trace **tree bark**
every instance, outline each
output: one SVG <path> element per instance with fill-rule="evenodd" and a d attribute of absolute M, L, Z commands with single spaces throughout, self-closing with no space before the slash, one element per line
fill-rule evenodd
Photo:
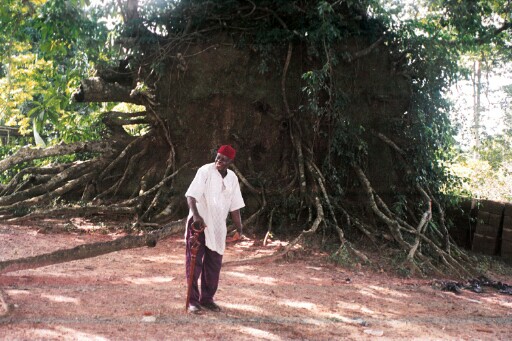
<path fill-rule="evenodd" d="M 63 171 L 71 165 L 69 164 L 62 164 L 54 167 L 44 167 L 46 168 L 31 167 L 22 169 L 19 173 L 14 176 L 8 184 L 4 187 L 0 193 L 0 197 L 4 196 L 9 195 L 17 191 L 22 184 L 25 176 L 52 176 L 59 173 Z"/>
<path fill-rule="evenodd" d="M 142 96 L 135 94 L 130 86 L 125 86 L 116 82 L 112 83 L 109 83 L 98 77 L 94 77 L 82 80 L 81 84 L 78 90 L 72 95 L 72 99 L 77 102 L 124 102 L 138 104 L 143 104 Z"/>
<path fill-rule="evenodd" d="M 45 210 L 41 212 L 33 212 L 21 217 L 7 219 L 6 222 L 10 224 L 20 224 L 29 220 L 51 217 L 74 216 L 104 215 L 134 215 L 136 212 L 135 208 L 131 207 L 118 207 L 112 205 L 108 206 L 96 206 L 74 207 L 66 207 L 49 210 Z"/>
<path fill-rule="evenodd" d="M 20 163 L 52 156 L 65 155 L 80 152 L 99 152 L 103 153 L 113 151 L 112 146 L 114 141 L 108 140 L 103 140 L 105 141 L 80 142 L 72 144 L 61 145 L 45 148 L 41 148 L 23 147 L 10 157 L 0 160 L 0 173 Z"/>
<path fill-rule="evenodd" d="M 35 196 L 16 202 L 9 206 L 5 206 L 1 207 L 1 211 L 11 211 L 19 208 L 26 207 L 33 207 L 45 202 L 48 202 L 52 199 L 57 198 L 81 186 L 85 187 L 85 184 L 93 179 L 97 174 L 94 172 L 90 172 L 79 177 L 66 182 L 66 183 L 59 187 L 55 189 L 49 189 L 47 193 L 41 195 Z"/>
<path fill-rule="evenodd" d="M 90 172 L 91 166 L 98 166 L 98 162 L 94 162 L 88 161 L 89 162 L 78 163 L 73 166 L 68 168 L 57 175 L 53 176 L 51 180 L 43 184 L 38 185 L 31 188 L 8 195 L 0 197 L 0 206 L 6 206 L 21 201 L 34 198 L 41 195 L 47 194 L 57 189 L 63 188 L 64 184 L 70 182 L 83 175 Z"/>

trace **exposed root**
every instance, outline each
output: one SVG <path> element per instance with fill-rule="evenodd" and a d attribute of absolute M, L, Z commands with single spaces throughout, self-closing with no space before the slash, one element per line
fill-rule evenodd
<path fill-rule="evenodd" d="M 231 166 L 234 172 L 245 187 L 250 191 L 255 194 L 262 194 L 262 190 L 260 189 L 258 189 L 251 185 L 249 182 L 243 175 L 238 168 L 234 165 Z"/>
<path fill-rule="evenodd" d="M 375 200 L 374 191 L 371 186 L 369 181 L 364 173 L 361 168 L 357 166 L 352 166 L 355 172 L 364 188 L 368 198 L 370 206 L 374 213 L 384 222 L 385 222 L 394 238 L 403 248 L 409 249 L 413 246 L 405 241 L 402 236 L 400 230 L 400 226 L 398 222 L 390 217 L 380 210 Z"/>
<path fill-rule="evenodd" d="M 451 256 L 452 251 L 452 247 L 457 247 L 451 242 L 449 232 L 446 226 L 444 210 L 438 201 L 437 201 L 428 188 L 425 191 L 418 183 L 416 187 L 418 191 L 425 200 L 427 202 L 429 202 L 429 215 L 431 220 L 432 214 L 432 202 L 435 206 L 438 213 L 438 224 L 441 228 L 440 232 L 435 226 L 431 226 L 430 230 L 432 231 L 440 238 L 444 245 L 444 250 L 441 250 L 439 246 L 432 240 L 427 237 L 422 231 L 418 231 L 425 219 L 422 218 L 418 227 L 416 230 L 416 241 L 415 245 L 418 244 L 418 238 L 421 238 L 436 250 L 441 261 L 450 268 L 458 273 L 469 274 L 468 268 L 474 271 L 469 264 L 463 266 Z M 381 133 L 373 133 L 394 150 L 401 157 L 407 172 L 412 174 L 412 170 L 407 166 L 407 162 L 405 161 L 406 153 L 390 139 Z M 458 253 L 464 258 L 464 253 L 457 248 Z M 417 246 L 413 249 L 411 249 L 410 255 L 416 251 Z M 409 229 L 411 227 L 406 224 L 401 224 Z M 427 211 L 424 216 L 427 214 Z"/>
<path fill-rule="evenodd" d="M 348 247 L 350 251 L 354 254 L 365 263 L 371 264 L 372 263 L 368 257 L 362 252 L 353 247 L 350 244 L 346 247 Z"/>
<path fill-rule="evenodd" d="M 113 161 L 109 163 L 107 167 L 101 172 L 98 178 L 99 181 L 103 180 L 106 176 L 110 174 L 111 172 L 126 156 L 131 154 L 131 149 L 136 148 L 139 143 L 140 143 L 141 139 L 135 139 L 129 143 L 118 155 Z"/>
<path fill-rule="evenodd" d="M 158 216 L 162 212 L 156 212 L 157 208 L 160 204 L 164 195 L 164 191 L 167 195 L 168 190 L 163 190 L 167 188 L 167 186 L 163 186 L 167 183 L 167 179 L 164 183 L 160 182 L 157 186 L 157 192 L 150 204 L 146 210 L 142 215 L 139 220 L 142 221 L 146 220 L 149 216 L 153 217 Z M 176 170 L 175 153 L 174 146 L 171 144 L 165 172 L 164 175 L 164 179 L 168 178 L 168 176 L 173 175 L 169 180 L 173 178 L 178 174 Z M 141 183 L 141 190 L 139 193 L 139 195 L 143 193 L 147 189 L 143 188 Z M 190 163 L 187 163 L 183 166 L 179 168 L 181 169 Z"/>
<path fill-rule="evenodd" d="M 281 87 L 282 95 L 286 113 L 289 118 L 291 115 L 289 106 L 286 94 L 286 77 L 288 69 L 292 55 L 293 48 L 293 44 L 290 42 L 288 45 L 288 50 L 281 80 Z M 286 25 L 284 25 L 285 27 L 286 29 Z"/>
<path fill-rule="evenodd" d="M 271 255 L 241 260 L 225 262 L 222 266 L 236 266 L 252 264 L 262 262 L 270 262 L 283 257 L 287 255 L 290 251 L 304 236 L 315 233 L 320 225 L 320 224 L 324 219 L 324 214 L 320 199 L 317 195 L 315 199 L 317 211 L 317 217 L 309 230 L 304 230 L 282 250 L 275 253 Z"/>
<path fill-rule="evenodd" d="M 370 228 L 363 223 L 359 221 L 359 219 L 352 217 L 345 209 L 341 207 L 341 211 L 345 217 L 346 225 L 349 226 L 355 225 L 360 231 L 364 233 L 366 237 L 372 241 L 375 246 L 378 246 L 377 239 L 376 241 L 375 235 L 375 231 L 371 231 Z"/>
<path fill-rule="evenodd" d="M 293 240 L 287 245 L 281 253 L 282 255 L 286 255 L 301 239 L 307 235 L 314 234 L 318 229 L 320 225 L 324 220 L 324 211 L 319 197 L 315 195 L 314 199 L 317 212 L 317 216 L 314 221 L 312 225 L 309 230 L 304 230 Z"/>
<path fill-rule="evenodd" d="M 305 235 L 314 234 L 318 229 L 318 228 L 325 218 L 325 216 L 322 204 L 320 198 L 317 196 L 315 196 L 315 203 L 317 214 L 317 216 L 310 229 L 308 230 L 304 230 L 301 234 Z M 290 243 L 291 244 L 286 247 L 292 248 L 290 247 L 293 247 L 292 243 Z M 301 238 L 297 237 L 297 240 Z"/>
<path fill-rule="evenodd" d="M 265 246 L 267 245 L 267 241 L 271 234 L 272 229 L 273 215 L 275 210 L 275 206 L 271 211 L 268 225 L 268 229 L 263 240 L 263 246 Z"/>
<path fill-rule="evenodd" d="M 423 229 L 426 225 L 429 219 L 429 215 L 432 213 L 428 212 L 428 211 L 424 213 L 420 222 L 418 225 L 417 230 L 417 234 L 415 238 L 415 242 L 411 248 L 407 257 L 408 261 L 413 261 L 416 251 L 417 251 L 420 244 L 421 236 L 423 232 Z"/>
<path fill-rule="evenodd" d="M 314 181 L 312 193 L 313 193 L 314 207 L 316 211 L 316 217 L 308 230 L 304 230 L 281 251 L 271 256 L 255 259 L 254 262 L 279 258 L 286 255 L 300 240 L 309 235 L 316 233 L 321 224 L 326 222 L 324 207 L 325 204 L 330 214 L 332 219 L 335 223 L 335 227 L 342 245 L 345 242 L 344 233 L 337 221 L 335 212 L 327 191 L 325 179 L 318 167 L 310 160 L 305 161 L 302 151 L 301 143 L 294 138 L 291 130 L 290 133 L 292 142 L 296 149 L 299 159 L 299 170 L 301 181 L 301 192 L 304 196 L 306 192 L 306 178 L 304 166 L 306 166 Z M 261 191 L 263 200 L 263 204 L 259 211 L 254 214 L 250 218 L 246 220 L 246 224 L 250 224 L 256 215 L 260 214 L 266 205 L 264 191 Z M 270 233 L 271 233 L 274 208 L 270 214 L 270 220 L 268 229 L 262 244 L 266 245 Z M 247 182 L 246 186 L 251 187 L 253 193 L 261 192 L 252 187 L 238 171 L 237 173 L 244 184 Z M 320 188 L 321 195 L 319 197 L 317 188 Z M 362 258 L 368 258 L 359 253 Z M 324 203 L 322 203 L 321 197 L 323 198 Z M 241 264 L 237 260 L 236 264 Z M 248 261 L 245 259 L 244 264 Z M 311 218 L 307 220 L 312 221 Z"/>
<path fill-rule="evenodd" d="M 267 203 L 266 200 L 265 193 L 263 190 L 261 194 L 262 198 L 262 204 L 259 210 L 257 211 L 253 214 L 247 219 L 246 219 L 244 224 L 247 225 L 251 225 L 257 218 L 266 208 Z"/>
<path fill-rule="evenodd" d="M 147 152 L 150 147 L 146 144 L 142 150 L 135 154 L 130 157 L 127 166 L 124 168 L 124 172 L 120 179 L 117 181 L 109 188 L 103 192 L 96 196 L 95 200 L 101 199 L 107 197 L 108 195 L 115 196 L 120 188 L 122 187 L 123 183 L 131 178 L 139 166 L 139 161 Z"/>
<path fill-rule="evenodd" d="M 449 269 L 459 276 L 470 275 L 470 272 L 449 254 L 443 250 L 432 240 L 424 234 L 424 230 L 432 216 L 430 197 L 423 191 L 420 192 L 428 202 L 428 208 L 424 213 L 416 229 L 404 222 L 394 217 L 383 201 L 376 195 L 362 169 L 357 166 L 352 166 L 365 190 L 371 207 L 376 216 L 386 223 L 395 240 L 400 246 L 409 251 L 406 261 L 412 270 L 422 271 L 417 267 L 415 259 L 417 259 L 427 264 L 432 269 L 439 271 L 419 249 L 422 242 L 429 246 L 437 259 L 438 259 Z M 402 233 L 410 234 L 416 241 L 412 244 L 406 241 Z"/>
<path fill-rule="evenodd" d="M 5 296 L 6 298 L 6 296 L 1 288 L 0 289 L 0 317 L 3 317 L 8 315 L 10 311 L 10 306 L 7 302 Z"/>
<path fill-rule="evenodd" d="M 52 175 L 58 174 L 63 171 L 67 168 L 71 166 L 71 164 L 62 164 L 57 166 L 40 168 L 38 167 L 30 167 L 22 169 L 19 173 L 14 176 L 10 181 L 3 189 L 0 193 L 0 197 L 6 196 L 17 192 L 23 189 L 27 184 L 32 183 L 44 183 L 44 178 L 42 181 L 38 181 L 37 176 Z M 24 179 L 28 177 L 28 180 L 24 180 Z"/>
<path fill-rule="evenodd" d="M 175 177 L 184 167 L 188 166 L 190 162 L 188 162 L 183 165 L 177 170 L 173 173 L 169 175 L 164 178 L 157 184 L 150 189 L 144 192 L 140 193 L 137 197 L 123 201 L 119 204 L 114 205 L 117 206 L 130 206 L 134 204 L 138 203 L 146 197 L 156 192 L 169 181 Z"/>
<path fill-rule="evenodd" d="M 80 186 L 83 186 L 97 175 L 95 172 L 90 172 L 90 168 L 95 169 L 108 161 L 105 159 L 99 159 L 75 164 L 57 175 L 51 178 L 47 183 L 38 185 L 28 189 L 6 196 L 0 198 L 0 211 L 11 211 L 19 208 L 32 206 L 47 202 L 52 199 L 60 196 Z"/>
<path fill-rule="evenodd" d="M 430 239 L 425 236 L 426 235 L 421 235 L 422 240 L 427 243 L 436 251 L 436 255 L 440 257 L 443 263 L 450 268 L 460 275 L 471 275 L 471 273 L 468 269 L 472 270 L 472 268 L 467 266 L 462 265 L 449 254 L 443 250 Z"/>
<path fill-rule="evenodd" d="M 297 158 L 299 173 L 299 177 L 300 193 L 304 196 L 306 192 L 306 184 L 307 186 L 306 180 L 304 164 L 304 159 L 301 142 L 299 140 L 298 142 L 294 136 L 293 129 L 293 128 L 291 125 L 290 130 L 290 137 L 292 144 L 294 147 L 297 154 Z"/>
<path fill-rule="evenodd" d="M 344 236 L 343 232 L 339 226 L 337 220 L 335 212 L 331 203 L 329 197 L 326 187 L 326 182 L 324 177 L 321 172 L 316 165 L 309 159 L 306 164 L 307 164 L 309 170 L 314 177 L 316 181 L 320 188 L 332 218 L 335 224 L 337 230 L 340 235 L 340 239 L 343 243 Z"/>
<path fill-rule="evenodd" d="M 427 203 L 428 208 L 427 209 L 422 216 L 421 220 L 416 228 L 417 233 L 415 237 L 415 241 L 408 254 L 407 259 L 409 262 L 413 263 L 415 254 L 420 244 L 420 238 L 423 233 L 424 229 L 427 224 L 432 218 L 432 207 L 431 202 L 429 197 L 426 193 L 421 187 L 417 186 L 419 191 L 423 196 Z"/>
<path fill-rule="evenodd" d="M 131 207 L 100 206 L 85 206 L 83 207 L 65 207 L 53 209 L 46 209 L 43 211 L 39 211 L 30 213 L 21 217 L 7 219 L 6 222 L 12 224 L 21 224 L 29 220 L 53 217 L 59 217 L 61 218 L 66 216 L 71 217 L 81 216 L 102 215 L 108 216 L 115 215 L 134 215 L 136 212 L 135 208 Z"/>
<path fill-rule="evenodd" d="M 0 274 L 15 271 L 30 269 L 77 260 L 89 258 L 109 253 L 126 249 L 142 247 L 143 246 L 154 247 L 158 241 L 171 235 L 184 231 L 185 225 L 184 219 L 170 223 L 160 229 L 149 233 L 137 236 L 131 235 L 125 236 L 112 241 L 80 245 L 71 249 L 59 250 L 50 253 L 29 257 L 4 261 L 0 261 Z"/>
<path fill-rule="evenodd" d="M 362 252 L 353 247 L 349 242 L 346 242 L 341 245 L 340 246 L 336 252 L 335 255 L 339 255 L 340 254 L 345 250 L 354 255 L 364 263 L 370 264 L 372 263 L 368 257 Z"/>
<path fill-rule="evenodd" d="M 48 211 L 58 213 L 59 200 L 75 200 L 80 193 L 84 202 L 95 202 L 100 205 L 107 196 L 111 202 L 112 211 L 122 210 L 129 212 L 141 222 L 160 214 L 162 203 L 168 203 L 167 197 L 171 190 L 170 181 L 177 175 L 174 149 L 169 147 L 169 156 L 166 169 L 162 179 L 154 186 L 155 174 L 162 174 L 154 171 L 150 181 L 152 188 L 143 187 L 143 181 L 133 181 L 135 175 L 141 173 L 140 165 L 145 163 L 151 147 L 155 145 L 157 140 L 154 130 L 138 138 L 126 138 L 118 142 L 114 139 L 100 142 L 87 142 L 44 148 L 23 148 L 13 155 L 0 162 L 0 167 L 10 167 L 28 161 L 83 152 L 91 153 L 96 157 L 87 161 L 78 161 L 71 163 L 41 167 L 26 167 L 14 176 L 7 185 L 1 186 L 0 207 L 4 219 L 16 219 L 11 221 L 23 221 L 19 214 L 29 214 L 26 219 L 41 215 L 33 210 L 44 204 L 50 207 L 50 203 L 57 209 Z M 107 115 L 112 119 L 122 116 L 127 120 L 139 117 L 144 113 L 125 114 L 114 112 Z M 134 186 L 137 190 L 130 196 L 126 189 Z M 78 207 L 72 210 L 78 214 L 88 214 Z M 150 175 L 149 171 L 142 176 Z M 121 191 L 125 192 L 119 197 Z M 90 208 L 84 210 L 91 212 Z"/>
<path fill-rule="evenodd" d="M 129 161 L 124 173 L 120 180 L 117 182 L 113 195 L 115 196 L 125 181 L 129 180 L 135 173 L 135 172 L 139 166 L 139 162 L 142 157 L 146 154 L 149 148 L 149 144 L 146 144 L 142 150 L 131 157 Z"/>
<path fill-rule="evenodd" d="M 60 145 L 44 148 L 23 147 L 11 156 L 0 161 L 0 173 L 18 164 L 29 161 L 55 156 L 71 154 L 81 152 L 102 153 L 111 153 L 114 151 L 113 146 L 116 141 L 110 140 L 106 140 L 102 141 L 80 142 L 72 144 Z"/>
<path fill-rule="evenodd" d="M 451 254 L 451 247 L 452 243 L 450 241 L 450 236 L 447 226 L 446 228 L 445 214 L 444 210 L 440 204 L 434 197 L 434 196 L 429 193 L 429 194 L 432 199 L 432 201 L 437 209 L 439 216 L 439 224 L 443 231 L 444 235 L 444 247 L 445 251 L 449 254 Z"/>

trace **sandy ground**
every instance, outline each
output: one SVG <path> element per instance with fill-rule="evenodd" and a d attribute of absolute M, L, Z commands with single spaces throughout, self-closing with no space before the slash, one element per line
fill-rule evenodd
<path fill-rule="evenodd" d="M 433 288 L 432 279 L 406 279 L 384 272 L 371 271 L 365 267 L 351 269 L 338 267 L 326 261 L 325 254 L 310 254 L 288 260 L 240 265 L 233 261 L 266 255 L 276 251 L 281 242 L 275 242 L 266 247 L 255 246 L 251 239 L 228 247 L 224 260 L 229 263 L 222 270 L 220 288 L 215 299 L 223 309 L 220 313 L 209 312 L 201 316 L 185 314 L 186 283 L 184 276 L 184 243 L 181 235 L 161 241 L 156 247 L 126 250 L 88 259 L 0 275 L 0 339 L 5 340 L 316 340 L 366 339 L 477 340 L 512 340 L 512 296 L 501 294 L 491 288 L 481 295 L 465 290 L 459 295 Z M 0 225 L 0 260 L 24 257 L 87 243 L 110 240 L 120 236 L 94 231 L 94 227 L 76 221 L 71 224 L 81 230 L 43 232 L 32 226 L 16 226 Z M 499 278 L 510 285 L 512 278 Z"/>

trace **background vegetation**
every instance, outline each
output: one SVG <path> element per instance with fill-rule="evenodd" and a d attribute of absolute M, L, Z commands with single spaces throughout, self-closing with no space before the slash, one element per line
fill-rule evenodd
<path fill-rule="evenodd" d="M 510 24 L 510 2 L 504 1 L 406 1 L 365 1 L 370 13 L 387 23 L 395 40 L 415 49 L 416 56 L 410 60 L 410 64 L 432 62 L 431 69 L 443 68 L 442 78 L 429 80 L 437 83 L 440 96 L 432 102 L 454 122 L 442 119 L 438 124 L 426 121 L 425 133 L 446 134 L 445 141 L 458 128 L 463 140 L 455 141 L 454 148 L 447 159 L 454 161 L 451 173 L 464 178 L 464 184 L 448 189 L 480 198 L 510 200 L 511 191 L 510 176 L 511 102 L 510 84 L 503 84 L 499 103 L 495 103 L 496 94 L 488 92 L 497 75 L 511 73 Z M 0 37 L 0 125 L 17 127 L 22 135 L 32 137 L 32 144 L 48 145 L 99 138 L 102 130 L 99 114 L 110 110 L 116 104 L 88 105 L 74 103 L 69 99 L 81 80 L 91 75 L 98 66 L 115 60 L 126 53 L 113 43 L 123 30 L 121 8 L 114 2 L 93 2 L 81 0 L 33 0 L 29 1 L 7 0 L 1 4 L 0 19 L 2 30 Z M 144 1 L 142 8 L 143 16 L 150 20 L 176 5 L 180 1 Z M 313 35 L 320 35 L 320 30 L 330 30 L 326 36 L 334 40 L 339 33 L 331 23 L 330 3 L 319 1 L 318 8 L 324 22 Z M 464 80 L 472 84 L 471 92 L 455 94 L 466 98 L 470 105 L 449 107 L 450 94 L 454 92 L 453 85 L 463 84 Z M 486 120 L 499 121 L 504 129 L 488 134 Z M 311 73 L 305 76 L 312 83 L 311 92 L 323 75 Z M 8 155 L 17 149 L 18 140 L 10 148 L 4 139 L 3 154 Z M 155 21 L 154 30 L 164 30 L 165 17 Z M 480 97 L 487 100 L 488 106 L 494 105 L 490 114 Z M 492 110 L 506 112 L 505 116 L 492 114 Z M 358 1 L 344 1 L 350 6 Z M 462 135 L 460 130 L 471 130 Z M 428 159 L 436 156 L 425 154 Z M 135 126 L 129 129 L 141 130 Z"/>

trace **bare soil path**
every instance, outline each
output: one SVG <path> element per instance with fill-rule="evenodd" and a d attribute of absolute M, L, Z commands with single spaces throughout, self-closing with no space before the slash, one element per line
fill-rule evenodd
<path fill-rule="evenodd" d="M 0 340 L 307 340 L 376 339 L 389 340 L 406 339 L 437 340 L 442 339 L 465 340 L 512 340 L 512 296 L 501 294 L 491 288 L 481 295 L 466 290 L 459 295 L 434 289 L 431 279 L 405 279 L 383 272 L 337 267 L 327 262 L 325 255 L 313 254 L 284 261 L 239 265 L 231 263 L 223 268 L 216 302 L 224 309 L 219 313 L 207 313 L 200 316 L 184 314 L 186 283 L 184 277 L 184 243 L 181 235 L 160 241 L 156 247 L 125 250 L 93 258 L 29 270 L 8 273 L 0 276 Z M 70 231 L 43 232 L 32 226 L 16 226 L 0 225 L 0 259 L 4 260 L 39 254 L 86 243 L 110 240 L 120 236 L 96 231 L 96 227 L 75 221 Z M 280 243 L 276 242 L 267 247 L 255 246 L 251 240 L 229 246 L 224 258 L 225 262 L 266 255 L 276 251 Z M 510 285 L 512 278 L 499 278 Z"/>

